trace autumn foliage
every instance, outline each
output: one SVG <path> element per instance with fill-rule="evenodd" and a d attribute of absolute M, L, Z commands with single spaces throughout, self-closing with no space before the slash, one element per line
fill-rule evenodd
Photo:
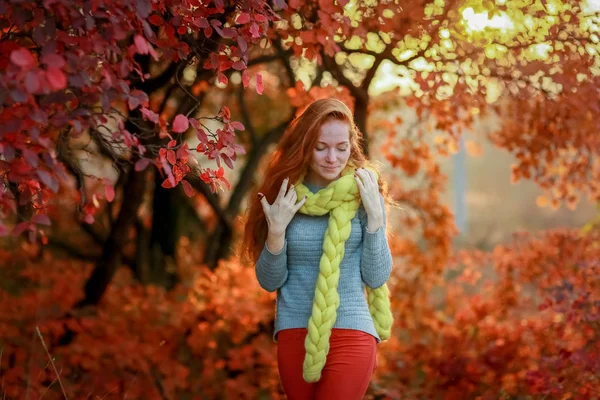
<path fill-rule="evenodd" d="M 381 161 L 395 207 L 390 208 L 390 243 L 395 259 L 390 286 L 395 322 L 392 338 L 378 347 L 378 367 L 367 395 L 379 399 L 598 399 L 600 395 L 600 231 L 596 222 L 583 229 L 522 232 L 490 251 L 456 250 L 454 216 L 441 197 L 449 182 L 439 160 L 458 151 L 459 138 L 480 118 L 497 116 L 498 126 L 486 139 L 515 156 L 512 180 L 531 179 L 545 191 L 537 205 L 574 208 L 585 199 L 600 202 L 598 14 L 579 1 L 410 1 L 399 5 L 388 2 L 313 1 L 139 0 L 132 2 L 10 0 L 0 3 L 0 233 L 4 238 L 0 248 L 0 395 L 7 398 L 200 399 L 283 399 L 276 366 L 276 349 L 272 339 L 275 296 L 259 288 L 252 270 L 231 253 L 241 227 L 244 196 L 251 192 L 270 149 L 299 110 L 316 98 L 336 96 L 351 106 L 371 157 Z M 173 287 L 145 280 L 142 260 L 162 245 L 171 248 Z M 114 170 L 114 179 L 89 173 L 79 162 L 88 154 L 101 155 Z M 202 233 L 186 238 L 172 222 L 170 211 L 193 210 L 181 218 L 186 228 L 199 220 Z M 372 90 L 385 67 L 403 82 L 376 96 Z M 412 110 L 413 120 L 405 120 L 394 113 L 402 107 Z M 232 169 L 239 182 L 227 179 Z M 74 239 L 70 247 L 59 239 Z"/>
<path fill-rule="evenodd" d="M 26 394 L 60 399 L 61 393 L 39 338 L 33 333 L 38 326 L 53 356 L 70 399 L 90 395 L 108 398 L 238 398 L 281 397 L 272 338 L 273 296 L 260 288 L 254 278 L 254 271 L 233 261 L 223 262 L 214 273 L 203 269 L 187 283 L 169 292 L 134 282 L 126 269 L 121 269 L 100 307 L 64 317 L 78 298 L 90 266 L 45 254 L 35 261 L 26 251 L 3 251 L 8 279 L 3 281 L 0 331 L 3 339 L 2 377 L 8 398 L 22 398 Z M 401 287 L 400 269 L 394 271 L 393 306 L 398 316 L 395 337 L 379 347 L 379 365 L 370 394 L 393 399 L 447 398 L 452 399 L 525 395 L 592 399 L 597 397 L 600 344 L 599 232 L 595 230 L 588 231 L 554 231 L 539 235 L 518 234 L 510 244 L 496 248 L 493 253 L 468 252 L 455 255 L 445 271 L 443 304 L 418 303 L 406 304 L 407 293 Z M 187 263 L 193 264 L 196 256 L 187 243 L 182 250 Z M 61 346 L 59 340 L 68 331 L 77 336 L 68 346 Z M 494 278 L 481 278 L 483 273 Z"/>
<path fill-rule="evenodd" d="M 248 1 L 233 8 L 220 1 L 204 5 L 194 1 L 159 2 L 140 0 L 133 3 L 10 1 L 1 5 L 0 30 L 0 84 L 2 88 L 0 118 L 3 127 L 0 139 L 2 184 L 11 189 L 0 192 L 0 211 L 5 219 L 17 215 L 25 221 L 11 229 L 0 221 L 0 235 L 28 233 L 35 240 L 40 225 L 50 225 L 45 207 L 69 173 L 77 179 L 78 186 L 82 187 L 85 174 L 71 148 L 73 141 L 87 137 L 96 145 L 96 151 L 112 154 L 113 159 L 133 164 L 136 171 L 142 171 L 153 163 L 164 176 L 164 186 L 171 188 L 182 182 L 185 192 L 192 196 L 193 190 L 184 178 L 194 166 L 200 178 L 215 189 L 220 185 L 228 185 L 222 170 L 199 166 L 180 136 L 191 126 L 196 132 L 200 142 L 195 151 L 228 166 L 245 150 L 235 143 L 235 129 L 244 129 L 243 124 L 231 120 L 227 106 L 214 117 L 224 125 L 215 132 L 207 132 L 201 121 L 190 116 L 193 108 L 170 115 L 150 106 L 150 102 L 165 97 L 164 86 L 189 64 L 198 64 L 208 79 L 213 73 L 219 82 L 227 83 L 226 71 L 242 71 L 244 87 L 248 86 L 251 78 L 247 70 L 248 47 L 265 37 L 267 22 L 273 18 L 272 9 L 262 1 Z M 83 218 L 91 224 L 98 205 L 97 197 L 85 198 L 83 190 L 80 199 Z M 114 199 L 113 183 L 105 180 L 106 191 L 97 196 L 110 202 Z M 32 215 L 23 215 L 23 206 L 29 206 L 36 210 Z M 262 91 L 261 76 L 256 75 L 256 91 Z M 211 41 L 211 45 L 201 46 L 196 41 Z M 160 60 L 168 65 L 150 65 Z M 115 118 L 117 127 L 108 128 Z M 219 39 L 233 39 L 228 42 L 219 43 Z"/>

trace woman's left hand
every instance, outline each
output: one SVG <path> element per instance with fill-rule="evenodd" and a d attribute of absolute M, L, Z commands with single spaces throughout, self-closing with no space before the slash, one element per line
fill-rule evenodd
<path fill-rule="evenodd" d="M 358 168 L 355 172 L 355 179 L 361 195 L 362 202 L 369 219 L 369 225 L 376 226 L 383 225 L 383 212 L 380 198 L 379 187 L 375 173 L 364 168 Z"/>

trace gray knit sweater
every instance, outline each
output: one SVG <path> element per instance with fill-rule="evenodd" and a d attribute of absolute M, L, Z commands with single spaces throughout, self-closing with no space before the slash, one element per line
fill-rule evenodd
<path fill-rule="evenodd" d="M 279 330 L 294 328 L 306 328 L 311 314 L 316 282 L 318 275 L 324 235 L 328 225 L 329 214 L 322 216 L 310 216 L 297 213 L 287 227 L 283 249 L 275 255 L 265 245 L 256 264 L 256 275 L 261 287 L 270 292 L 277 290 L 276 313 L 274 337 L 276 342 Z M 391 272 L 392 258 L 385 232 L 385 226 L 372 233 L 367 230 L 367 215 L 362 204 L 352 222 L 351 234 L 345 244 L 345 254 L 340 266 L 340 276 L 338 288 L 340 303 L 334 328 L 352 329 L 367 332 L 380 341 L 370 314 L 365 293 L 365 285 L 372 288 L 380 287 L 386 282 Z M 321 188 L 312 185 L 306 185 L 313 194 Z"/>

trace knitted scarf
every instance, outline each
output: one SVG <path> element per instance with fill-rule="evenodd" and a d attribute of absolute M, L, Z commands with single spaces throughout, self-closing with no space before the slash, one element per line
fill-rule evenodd
<path fill-rule="evenodd" d="M 351 232 L 351 222 L 360 206 L 360 193 L 354 177 L 354 168 L 348 166 L 343 171 L 341 177 L 324 188 L 313 194 L 301 181 L 294 186 L 299 199 L 307 195 L 307 200 L 299 212 L 307 215 L 320 216 L 329 213 L 328 227 L 324 236 L 319 274 L 317 279 L 311 316 L 308 323 L 308 333 L 305 340 L 306 353 L 303 366 L 303 377 L 306 382 L 315 382 L 319 380 L 330 346 L 329 340 L 337 315 L 337 311 L 340 301 L 337 289 L 340 275 L 340 265 L 345 253 L 345 243 Z M 393 319 L 390 306 L 388 286 L 384 285 L 376 289 L 367 288 L 368 305 L 378 335 L 383 340 L 390 338 Z"/>

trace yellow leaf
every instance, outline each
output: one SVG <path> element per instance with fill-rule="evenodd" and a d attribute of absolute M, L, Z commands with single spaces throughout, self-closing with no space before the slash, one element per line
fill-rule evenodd
<path fill-rule="evenodd" d="M 457 144 L 455 140 L 453 140 L 448 143 L 448 149 L 451 154 L 455 154 L 458 152 L 458 148 Z"/>
<path fill-rule="evenodd" d="M 537 197 L 536 202 L 539 207 L 546 207 L 549 205 L 549 201 L 545 196 L 541 195 Z"/>
<path fill-rule="evenodd" d="M 482 155 L 483 151 L 481 145 L 471 140 L 467 140 L 465 143 L 465 147 L 468 154 L 474 157 L 479 157 Z"/>

